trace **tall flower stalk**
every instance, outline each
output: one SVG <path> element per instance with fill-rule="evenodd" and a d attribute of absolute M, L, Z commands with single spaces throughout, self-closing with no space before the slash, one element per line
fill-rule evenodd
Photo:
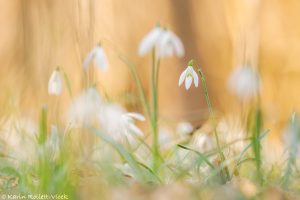
<path fill-rule="evenodd" d="M 149 118 L 151 122 L 151 126 L 153 138 L 152 147 L 153 171 L 156 172 L 159 170 L 161 160 L 159 143 L 158 126 L 159 117 L 158 108 L 158 83 L 159 75 L 160 59 L 166 57 L 175 55 L 181 58 L 184 54 L 184 48 L 182 43 L 179 37 L 171 31 L 159 25 L 157 25 L 143 38 L 140 44 L 138 51 L 139 55 L 143 56 L 151 52 L 152 54 L 151 84 L 151 95 L 152 101 L 150 107 L 143 94 L 143 101 L 146 106 L 146 110 Z"/>
<path fill-rule="evenodd" d="M 158 170 L 160 163 L 159 165 L 160 159 L 159 145 L 158 126 L 158 82 L 159 66 L 160 62 L 158 58 L 156 61 L 156 53 L 154 48 L 152 51 L 152 74 L 151 78 L 152 86 L 152 107 L 151 120 L 153 135 L 153 143 L 152 147 L 153 161 L 153 170 L 156 171 Z"/>
<path fill-rule="evenodd" d="M 214 135 L 216 142 L 219 155 L 220 161 L 224 164 L 226 160 L 220 145 L 220 142 L 217 130 L 217 125 L 216 121 L 215 116 L 212 105 L 209 95 L 205 77 L 203 72 L 201 68 L 197 66 L 197 71 L 200 77 L 204 92 L 205 96 L 206 103 L 208 107 L 209 117 L 212 123 Z M 222 180 L 223 182 L 227 182 L 229 180 L 230 176 L 228 168 L 225 165 L 224 169 L 221 170 L 222 176 Z M 188 67 L 193 67 L 194 65 L 194 61 L 192 60 L 188 63 Z M 194 75 L 193 78 L 194 79 L 198 80 L 197 79 Z M 188 77 L 189 75 L 190 74 L 185 75 Z M 194 84 L 197 86 L 198 86 L 198 84 Z"/>

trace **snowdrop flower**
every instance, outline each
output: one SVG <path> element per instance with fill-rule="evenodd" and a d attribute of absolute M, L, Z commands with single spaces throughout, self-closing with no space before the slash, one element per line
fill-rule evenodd
<path fill-rule="evenodd" d="M 57 96 L 61 95 L 62 89 L 62 82 L 59 70 L 59 68 L 57 68 L 57 69 L 53 71 L 50 77 L 48 84 L 48 93 L 49 95 L 53 95 Z"/>
<path fill-rule="evenodd" d="M 124 108 L 117 104 L 109 104 L 104 107 L 103 108 L 101 113 L 99 117 L 101 125 L 105 132 L 109 133 L 116 141 L 120 141 L 126 138 L 127 138 L 129 142 L 134 142 L 136 137 L 141 137 L 144 135 L 143 133 L 134 123 L 135 120 L 141 121 L 145 120 L 144 116 L 138 113 L 128 113 Z"/>
<path fill-rule="evenodd" d="M 260 88 L 260 81 L 259 74 L 253 69 L 249 66 L 242 66 L 235 70 L 232 74 L 229 80 L 229 89 L 238 97 L 243 101 L 245 101 L 249 100 L 258 95 Z"/>
<path fill-rule="evenodd" d="M 138 53 L 141 56 L 143 56 L 150 52 L 152 49 L 156 47 L 158 43 L 164 32 L 164 30 L 158 25 L 157 25 L 143 38 L 139 46 Z"/>
<path fill-rule="evenodd" d="M 211 137 L 204 133 L 202 133 L 197 135 L 193 138 L 192 142 L 194 147 L 195 148 L 200 151 L 203 152 L 211 150 L 213 147 L 213 141 Z"/>
<path fill-rule="evenodd" d="M 123 114 L 121 118 L 122 118 L 122 123 L 124 127 L 127 134 L 127 135 L 132 134 L 134 134 L 140 137 L 144 136 L 143 135 L 143 133 L 134 123 L 135 120 L 141 121 L 145 121 L 145 117 L 142 115 L 138 113 L 133 113 L 133 112 L 131 113 L 127 113 Z"/>
<path fill-rule="evenodd" d="M 80 126 L 85 125 L 89 125 L 93 123 L 98 121 L 98 116 L 101 111 L 102 103 L 103 105 L 101 97 L 95 87 L 91 87 L 83 92 L 83 93 L 76 98 L 70 107 L 68 114 L 69 121 L 74 125 L 78 125 Z"/>
<path fill-rule="evenodd" d="M 169 146 L 173 140 L 172 136 L 172 132 L 167 128 L 166 127 L 163 127 L 159 128 L 159 141 L 160 147 L 161 147 L 165 148 Z"/>
<path fill-rule="evenodd" d="M 100 70 L 104 70 L 103 71 L 107 69 L 108 65 L 107 57 L 103 49 L 100 45 L 98 45 L 89 52 L 84 60 L 83 64 L 83 68 L 86 70 L 88 69 L 92 61 L 94 61 L 95 66 Z"/>
<path fill-rule="evenodd" d="M 176 128 L 176 134 L 181 137 L 185 137 L 192 133 L 194 129 L 191 123 L 187 122 L 182 122 L 178 123 L 178 124 Z"/>
<path fill-rule="evenodd" d="M 174 55 L 174 54 L 178 57 L 183 57 L 185 52 L 184 53 L 184 48 L 182 43 L 179 37 L 177 36 L 172 32 L 168 30 L 165 30 L 163 34 L 159 41 L 157 49 L 157 54 L 158 58 L 169 57 Z"/>
<path fill-rule="evenodd" d="M 193 68 L 192 66 L 188 66 L 181 74 L 179 80 L 179 86 L 181 86 L 185 81 L 185 87 L 187 91 L 191 86 L 193 81 L 194 81 L 195 88 L 196 87 L 198 87 L 199 80 L 198 76 L 196 72 Z"/>
<path fill-rule="evenodd" d="M 142 40 L 139 46 L 138 53 L 141 56 L 143 56 L 150 52 L 154 49 L 157 51 L 157 58 L 160 58 L 172 56 L 175 54 L 176 56 L 181 57 L 184 55 L 184 47 L 179 37 L 169 30 L 165 29 L 158 25 L 152 29 Z"/>

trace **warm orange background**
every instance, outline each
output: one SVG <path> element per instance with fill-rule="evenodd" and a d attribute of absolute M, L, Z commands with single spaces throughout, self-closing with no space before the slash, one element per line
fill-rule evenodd
<path fill-rule="evenodd" d="M 160 77 L 160 106 L 163 119 L 189 120 L 197 123 L 205 113 L 204 99 L 200 89 L 193 89 L 188 92 L 177 86 L 179 75 L 190 58 L 196 59 L 203 68 L 207 76 L 209 88 L 215 107 L 222 113 L 236 112 L 239 104 L 227 89 L 228 76 L 237 64 L 241 64 L 245 54 L 248 62 L 258 66 L 263 78 L 262 102 L 267 122 L 266 126 L 281 128 L 292 111 L 300 109 L 300 97 L 299 93 L 300 83 L 300 61 L 299 57 L 300 49 L 300 0 L 181 0 L 22 0 L 1 0 L 0 5 L 0 61 L 1 114 L 10 111 L 17 107 L 29 115 L 35 116 L 37 109 L 50 101 L 47 92 L 47 83 L 52 70 L 58 65 L 62 66 L 70 77 L 76 95 L 83 81 L 81 74 L 81 63 L 87 52 L 101 40 L 109 58 L 110 67 L 107 73 L 96 72 L 101 90 L 110 96 L 115 97 L 122 93 L 133 84 L 130 76 L 126 67 L 115 55 L 112 46 L 116 46 L 137 64 L 145 85 L 149 83 L 150 56 L 139 58 L 137 54 L 138 45 L 143 36 L 158 22 L 170 28 L 181 37 L 186 49 L 186 56 L 181 59 L 173 58 L 163 59 Z M 69 104 L 70 100 L 65 90 L 61 102 L 62 110 Z"/>

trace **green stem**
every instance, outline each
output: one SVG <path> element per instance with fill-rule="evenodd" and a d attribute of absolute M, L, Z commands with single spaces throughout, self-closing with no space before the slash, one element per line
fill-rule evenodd
<path fill-rule="evenodd" d="M 217 125 L 215 117 L 212 106 L 209 96 L 207 87 L 206 82 L 206 80 L 204 74 L 201 69 L 201 68 L 198 67 L 198 72 L 200 76 L 201 81 L 203 86 L 205 97 L 206 102 L 208 107 L 209 115 L 212 122 L 214 135 L 216 140 L 218 150 L 220 159 L 222 163 L 224 163 L 226 159 L 221 149 L 220 144 L 220 143 L 217 131 L 216 125 Z M 227 167 L 225 167 L 226 180 L 229 180 L 230 175 Z"/>
<path fill-rule="evenodd" d="M 158 133 L 158 76 L 159 62 L 156 63 L 156 60 L 155 49 L 153 49 L 152 54 L 152 74 L 151 78 L 152 90 L 152 104 L 153 102 L 152 111 L 152 120 L 151 120 L 153 136 L 153 144 L 152 148 L 153 158 L 153 171 L 156 173 L 159 167 L 159 162 L 160 154 L 159 150 Z"/>

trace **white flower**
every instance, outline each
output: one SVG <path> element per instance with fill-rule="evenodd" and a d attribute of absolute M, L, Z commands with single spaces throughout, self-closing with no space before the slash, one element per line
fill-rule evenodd
<path fill-rule="evenodd" d="M 48 94 L 50 95 L 54 95 L 58 96 L 61 95 L 62 89 L 62 82 L 60 74 L 58 67 L 57 69 L 53 71 L 50 77 L 48 84 Z"/>
<path fill-rule="evenodd" d="M 253 69 L 249 66 L 242 66 L 235 70 L 232 74 L 229 80 L 229 89 L 237 96 L 243 101 L 245 101 L 249 100 L 258 95 L 260 88 L 260 81 L 259 74 Z"/>
<path fill-rule="evenodd" d="M 106 70 L 108 66 L 107 56 L 106 55 L 103 49 L 100 45 L 98 45 L 89 52 L 84 60 L 83 64 L 83 68 L 86 70 L 88 69 L 92 61 L 94 61 L 95 66 L 100 70 Z"/>
<path fill-rule="evenodd" d="M 193 147 L 201 152 L 205 152 L 211 150 L 213 147 L 213 141 L 211 137 L 204 133 L 200 133 L 193 137 L 192 141 L 193 145 Z"/>
<path fill-rule="evenodd" d="M 182 122 L 178 123 L 178 124 L 176 128 L 176 134 L 181 137 L 185 137 L 192 133 L 194 129 L 191 123 L 187 122 Z"/>
<path fill-rule="evenodd" d="M 185 87 L 187 91 L 190 87 L 194 79 L 194 83 L 195 87 L 199 87 L 198 86 L 199 79 L 197 74 L 193 68 L 192 66 L 188 66 L 181 74 L 179 80 L 179 85 L 180 87 L 185 80 Z"/>
<path fill-rule="evenodd" d="M 144 121 L 146 121 L 145 120 L 144 116 L 138 113 L 126 113 L 122 115 L 122 123 L 124 127 L 127 134 L 127 135 L 132 134 L 134 134 L 140 137 L 144 136 L 143 135 L 143 133 L 134 123 L 135 120 Z"/>
<path fill-rule="evenodd" d="M 158 26 L 154 27 L 142 40 L 139 46 L 138 53 L 141 56 L 143 56 L 155 49 L 157 54 L 156 57 L 159 58 L 167 57 L 175 55 L 181 58 L 184 54 L 184 47 L 179 37 L 169 30 L 163 28 L 158 25 Z"/>
<path fill-rule="evenodd" d="M 91 87 L 85 91 L 75 99 L 70 108 L 68 114 L 69 121 L 74 125 L 80 126 L 85 125 L 89 125 L 93 123 L 98 121 L 98 116 L 101 111 L 102 103 L 101 97 L 96 89 L 97 88 Z"/>
<path fill-rule="evenodd" d="M 173 141 L 172 134 L 172 133 L 168 128 L 164 127 L 160 127 L 159 130 L 159 141 L 160 147 L 166 147 Z"/>
<path fill-rule="evenodd" d="M 156 47 L 160 39 L 161 38 L 164 31 L 159 25 L 157 25 L 143 38 L 139 46 L 138 53 L 141 56 L 143 56 L 150 52 L 152 49 Z"/>
<path fill-rule="evenodd" d="M 100 122 L 102 127 L 104 131 L 112 136 L 115 140 L 120 141 L 126 138 L 130 142 L 134 142 L 136 138 L 137 137 L 141 137 L 144 135 L 143 133 L 134 123 L 135 120 L 143 121 L 145 120 L 144 116 L 138 113 L 128 113 L 124 108 L 117 104 L 109 104 L 104 107 L 103 108 L 101 113 L 99 116 Z"/>
<path fill-rule="evenodd" d="M 183 57 L 185 52 L 184 53 L 184 48 L 182 43 L 178 36 L 177 36 L 172 32 L 168 30 L 166 30 L 162 35 L 162 36 L 159 41 L 157 49 L 157 57 L 160 58 L 172 56 L 175 54 L 178 57 Z"/>

